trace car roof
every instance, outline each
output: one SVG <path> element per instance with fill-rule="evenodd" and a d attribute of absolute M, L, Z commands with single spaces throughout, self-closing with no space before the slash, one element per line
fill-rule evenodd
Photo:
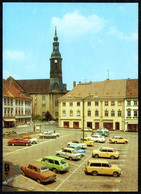
<path fill-rule="evenodd" d="M 117 137 L 115 138 L 121 138 L 121 136 L 113 136 L 113 138 Z"/>
<path fill-rule="evenodd" d="M 69 150 L 75 150 L 73 148 L 65 147 L 67 148 L 63 148 Z"/>
<path fill-rule="evenodd" d="M 31 165 L 35 167 L 40 168 L 46 166 L 46 165 L 41 163 L 35 162 L 30 163 L 28 164 Z"/>
<path fill-rule="evenodd" d="M 63 159 L 64 161 L 64 158 L 55 156 L 48 155 L 50 156 L 46 156 L 42 158 L 44 158 L 56 160 L 61 161 Z"/>
<path fill-rule="evenodd" d="M 89 159 L 89 162 L 92 163 L 108 163 L 108 161 L 104 159 Z"/>
<path fill-rule="evenodd" d="M 107 147 L 102 147 L 102 149 L 109 149 L 113 150 L 115 148 Z"/>

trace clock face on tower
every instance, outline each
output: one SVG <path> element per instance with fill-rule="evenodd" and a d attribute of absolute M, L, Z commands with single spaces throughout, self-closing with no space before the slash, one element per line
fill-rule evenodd
<path fill-rule="evenodd" d="M 55 59 L 54 62 L 57 63 L 57 59 Z"/>

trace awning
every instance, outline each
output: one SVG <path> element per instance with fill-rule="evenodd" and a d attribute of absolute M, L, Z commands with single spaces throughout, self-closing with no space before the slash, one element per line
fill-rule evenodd
<path fill-rule="evenodd" d="M 9 122 L 15 122 L 17 120 L 13 118 L 14 119 L 3 119 L 4 121 Z"/>
<path fill-rule="evenodd" d="M 130 122 L 129 120 L 128 124 L 138 124 L 138 121 L 132 121 Z"/>

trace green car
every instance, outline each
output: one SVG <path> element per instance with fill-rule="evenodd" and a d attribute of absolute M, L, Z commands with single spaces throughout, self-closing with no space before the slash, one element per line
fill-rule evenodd
<path fill-rule="evenodd" d="M 59 172 L 68 171 L 68 170 L 70 167 L 66 160 L 63 158 L 55 156 L 46 156 L 44 157 L 36 160 L 33 162 L 43 163 L 41 164 L 46 164 L 49 169 L 56 173 Z"/>

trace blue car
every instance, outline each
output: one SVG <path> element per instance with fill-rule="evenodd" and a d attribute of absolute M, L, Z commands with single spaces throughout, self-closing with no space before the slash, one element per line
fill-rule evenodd
<path fill-rule="evenodd" d="M 82 154 L 83 157 L 85 154 L 85 150 L 83 149 L 80 148 L 82 147 L 75 145 L 71 145 L 71 143 L 68 147 L 74 148 L 77 152 Z"/>
<path fill-rule="evenodd" d="M 100 136 L 104 136 L 106 137 L 110 134 L 108 132 L 98 131 L 95 133 L 102 135 Z"/>

